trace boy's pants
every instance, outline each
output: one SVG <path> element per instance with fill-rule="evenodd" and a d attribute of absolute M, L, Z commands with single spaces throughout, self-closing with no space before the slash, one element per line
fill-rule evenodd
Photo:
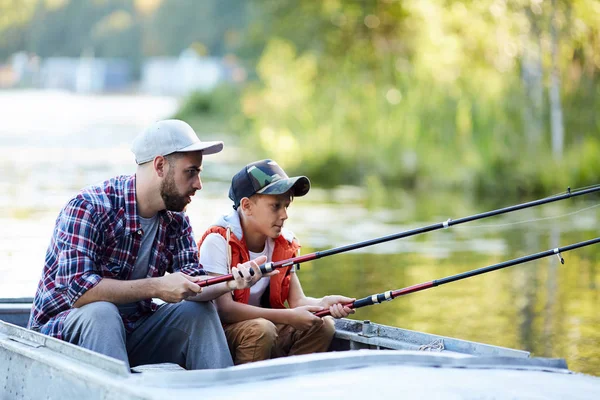
<path fill-rule="evenodd" d="M 126 332 L 117 307 L 113 303 L 101 301 L 88 304 L 82 307 L 72 310 L 65 320 L 63 340 L 123 361 L 130 366 L 159 363 L 176 363 L 187 369 L 223 368 L 233 365 L 221 324 L 214 305 L 210 302 L 185 301 L 173 304 L 165 304 L 145 320 L 131 333 Z"/>
<path fill-rule="evenodd" d="M 334 319 L 329 316 L 323 319 L 323 324 L 319 326 L 314 326 L 308 330 L 304 331 L 297 330 L 290 325 L 280 324 L 275 324 L 268 320 L 261 318 L 253 319 L 231 324 L 224 324 L 225 334 L 235 365 L 256 361 L 299 354 L 307 354 L 327 351 L 335 333 Z"/>

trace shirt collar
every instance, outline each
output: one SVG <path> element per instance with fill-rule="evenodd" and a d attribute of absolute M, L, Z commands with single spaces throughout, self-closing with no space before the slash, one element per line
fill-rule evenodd
<path fill-rule="evenodd" d="M 126 229 L 130 232 L 136 232 L 141 229 L 141 225 L 137 211 L 136 192 L 136 175 L 133 175 L 125 181 L 124 190 L 126 222 Z M 158 212 L 159 219 L 166 226 L 170 225 L 174 220 L 172 211 L 162 210 Z"/>
<path fill-rule="evenodd" d="M 126 228 L 129 232 L 133 232 L 137 231 L 142 228 L 137 214 L 136 193 L 136 177 L 137 176 L 133 175 L 125 181 L 124 188 L 125 209 L 126 223 Z"/>

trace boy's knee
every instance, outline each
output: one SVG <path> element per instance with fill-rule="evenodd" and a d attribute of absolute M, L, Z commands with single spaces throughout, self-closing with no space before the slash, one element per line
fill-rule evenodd
<path fill-rule="evenodd" d="M 323 324 L 319 327 L 318 331 L 318 335 L 319 335 L 325 338 L 332 338 L 335 334 L 335 323 L 334 319 L 330 316 L 327 316 L 323 318 Z"/>
<path fill-rule="evenodd" d="M 260 341 L 264 343 L 274 343 L 277 337 L 277 329 L 275 325 L 270 321 L 266 319 L 262 318 L 257 318 L 247 322 L 249 322 L 246 328 L 245 336 L 246 340 Z"/>

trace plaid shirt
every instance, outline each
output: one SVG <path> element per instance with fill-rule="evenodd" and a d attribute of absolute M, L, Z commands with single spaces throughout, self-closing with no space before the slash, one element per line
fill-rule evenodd
<path fill-rule="evenodd" d="M 88 290 L 94 287 L 105 277 L 113 279 L 126 280 L 130 277 L 141 243 L 142 230 L 136 207 L 135 176 L 119 176 L 96 186 L 85 188 L 62 209 L 57 219 L 53 235 L 47 251 L 42 277 L 38 285 L 29 322 L 29 328 L 51 336 L 62 338 L 63 324 L 74 303 Z M 167 272 L 180 272 L 190 275 L 205 275 L 204 269 L 199 265 L 197 248 L 189 220 L 185 214 L 163 210 L 159 214 L 159 228 L 151 250 L 148 277 L 161 277 Z M 125 327 L 129 333 L 135 328 L 136 322 L 157 310 L 158 306 L 149 299 L 138 302 L 136 313 L 122 316 Z"/>

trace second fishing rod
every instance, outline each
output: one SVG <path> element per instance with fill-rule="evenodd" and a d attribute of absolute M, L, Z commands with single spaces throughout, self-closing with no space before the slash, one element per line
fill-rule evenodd
<path fill-rule="evenodd" d="M 378 244 L 424 233 L 448 228 L 452 226 L 490 217 L 525 209 L 566 199 L 600 191 L 600 185 L 596 185 L 591 187 L 579 190 L 572 191 L 568 187 L 566 193 L 490 211 L 457 219 L 449 219 L 443 222 L 433 224 L 422 227 L 352 244 L 346 245 L 312 253 L 280 261 L 266 263 L 258 266 L 263 274 L 269 273 L 277 268 L 283 268 L 294 264 L 298 264 L 329 256 Z M 232 274 L 227 274 L 198 282 L 198 286 L 205 287 L 235 279 Z"/>
<path fill-rule="evenodd" d="M 561 255 L 561 253 L 600 243 L 600 237 L 589 240 L 540 252 L 481 268 L 468 271 L 436 280 L 430 281 L 395 290 L 389 290 L 383 293 L 376 294 L 358 299 L 343 306 L 355 309 L 372 305 L 379 304 L 385 301 L 391 301 L 397 297 L 443 285 L 449 283 L 509 267 L 550 256 L 555 255 L 559 257 L 561 263 L 564 264 L 564 260 Z M 321 317 L 330 315 L 329 308 L 315 313 L 315 315 Z"/>

